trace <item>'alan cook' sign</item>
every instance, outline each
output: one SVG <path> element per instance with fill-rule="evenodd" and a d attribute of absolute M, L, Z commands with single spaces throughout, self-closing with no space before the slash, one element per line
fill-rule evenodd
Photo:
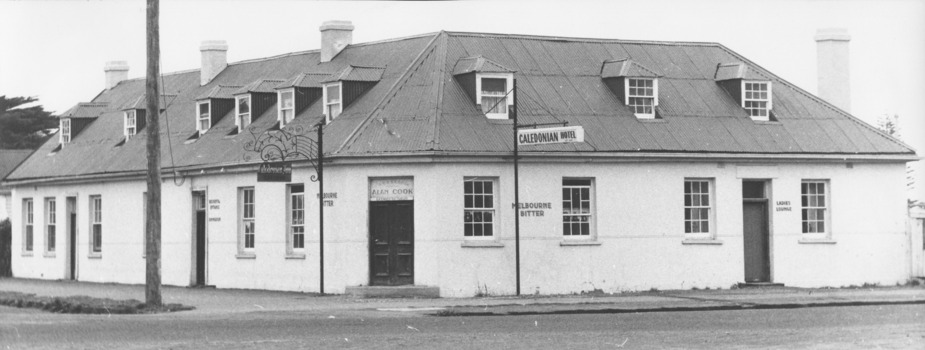
<path fill-rule="evenodd" d="M 571 127 L 563 127 L 551 128 L 518 130 L 518 146 L 576 142 L 584 142 L 584 131 L 582 126 L 573 126 Z"/>
<path fill-rule="evenodd" d="M 369 201 L 385 201 L 408 200 L 413 200 L 414 198 L 413 178 L 386 178 L 384 179 L 372 179 L 370 183 L 370 188 Z"/>

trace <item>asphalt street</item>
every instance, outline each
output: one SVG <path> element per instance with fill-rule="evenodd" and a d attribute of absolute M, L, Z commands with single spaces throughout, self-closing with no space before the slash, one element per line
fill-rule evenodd
<path fill-rule="evenodd" d="M 71 315 L 53 314 L 34 310 L 0 307 L 0 343 L 3 349 L 53 349 L 76 348 L 160 349 L 247 348 L 276 349 L 386 348 L 517 349 L 593 349 L 738 348 L 821 349 L 874 348 L 925 349 L 925 304 L 761 310 L 657 312 L 631 314 L 592 314 L 505 316 L 466 316 L 440 317 L 421 312 L 380 311 L 375 309 L 340 311 L 328 315 L 298 311 L 263 311 L 240 313 L 133 315 Z"/>

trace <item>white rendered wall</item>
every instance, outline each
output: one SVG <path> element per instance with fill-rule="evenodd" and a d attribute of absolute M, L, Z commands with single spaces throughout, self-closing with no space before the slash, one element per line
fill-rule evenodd
<path fill-rule="evenodd" d="M 745 165 L 709 163 L 524 163 L 521 167 L 521 203 L 551 203 L 541 216 L 521 217 L 521 293 L 557 294 L 596 290 L 614 292 L 651 289 L 726 288 L 744 279 L 741 179 L 770 180 L 771 279 L 792 286 L 846 286 L 866 283 L 893 284 L 909 278 L 908 239 L 905 233 L 904 166 L 896 164 L 786 164 Z M 415 284 L 440 286 L 441 296 L 506 295 L 515 293 L 514 247 L 513 172 L 510 164 L 429 163 L 425 164 L 347 165 L 327 166 L 325 193 L 337 193 L 332 206 L 325 207 L 325 293 L 343 293 L 345 286 L 368 285 L 368 182 L 373 177 L 413 177 L 415 189 Z M 286 183 L 257 183 L 255 173 L 227 173 L 190 177 L 179 187 L 168 180 L 164 182 L 163 283 L 188 286 L 193 278 L 191 190 L 206 190 L 209 203 L 207 231 L 207 283 L 222 288 L 246 288 L 316 292 L 319 288 L 317 183 L 309 182 L 312 169 L 296 168 L 292 180 L 305 183 L 306 219 L 305 259 L 286 257 Z M 102 282 L 144 283 L 142 204 L 143 181 L 62 186 L 20 186 L 13 190 L 13 273 L 19 277 L 55 279 L 64 277 L 66 195 L 78 195 L 78 280 Z M 466 176 L 498 177 L 495 239 L 504 247 L 463 247 L 463 181 Z M 563 246 L 561 219 L 561 185 L 563 177 L 594 178 L 596 239 L 599 245 Z M 700 245 L 683 244 L 683 182 L 685 178 L 713 178 L 714 184 L 715 237 L 718 244 Z M 805 244 L 800 224 L 800 181 L 804 179 L 829 179 L 830 187 L 831 239 L 824 244 Z M 253 259 L 238 257 L 238 187 L 256 187 L 256 241 Z M 103 253 L 100 259 L 88 258 L 89 194 L 103 196 L 104 224 Z M 58 252 L 54 258 L 43 256 L 43 201 L 45 196 L 57 196 L 59 217 Z M 21 256 L 21 204 L 24 197 L 35 198 L 35 253 L 30 257 Z M 776 201 L 791 201 L 791 211 L 776 212 Z"/>

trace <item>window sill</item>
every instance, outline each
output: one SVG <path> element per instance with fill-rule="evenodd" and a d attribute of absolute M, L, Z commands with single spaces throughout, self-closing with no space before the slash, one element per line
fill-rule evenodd
<path fill-rule="evenodd" d="M 503 248 L 504 244 L 501 242 L 493 240 L 467 240 L 462 242 L 461 247 L 466 248 Z"/>
<path fill-rule="evenodd" d="M 833 245 L 837 243 L 837 241 L 835 240 L 826 238 L 822 239 L 814 239 L 802 238 L 797 242 L 800 244 L 822 244 Z"/>
<path fill-rule="evenodd" d="M 234 256 L 238 259 L 256 259 L 256 255 L 252 253 L 244 253 L 242 254 L 237 254 Z"/>
<path fill-rule="evenodd" d="M 682 241 L 682 245 L 721 245 L 724 243 L 722 240 L 714 239 L 685 239 Z"/>
<path fill-rule="evenodd" d="M 31 257 L 35 254 L 32 252 L 23 252 L 21 255 L 21 256 L 26 257 Z"/>
<path fill-rule="evenodd" d="M 102 259 L 102 255 L 98 253 L 94 254 L 90 254 L 88 255 L 88 259 Z"/>
<path fill-rule="evenodd" d="M 56 257 L 56 253 L 54 252 L 46 252 L 42 255 L 46 258 L 52 258 Z"/>
<path fill-rule="evenodd" d="M 307 257 L 305 256 L 307 255 L 303 254 L 290 253 L 285 256 L 285 259 L 289 260 L 292 259 L 299 260 L 303 260 Z"/>
<path fill-rule="evenodd" d="M 560 246 L 598 246 L 602 245 L 602 241 L 592 240 L 562 240 L 564 241 L 560 241 Z"/>

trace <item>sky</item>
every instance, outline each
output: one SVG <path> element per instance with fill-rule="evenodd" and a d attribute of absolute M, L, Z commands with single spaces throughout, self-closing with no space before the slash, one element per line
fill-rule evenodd
<path fill-rule="evenodd" d="M 199 44 L 204 40 L 225 40 L 229 43 L 228 60 L 233 62 L 319 48 L 319 26 L 326 20 L 351 20 L 356 27 L 352 40 L 357 43 L 436 32 L 440 30 L 617 39 L 718 42 L 812 94 L 817 91 L 815 33 L 818 28 L 845 28 L 851 36 L 850 49 L 852 114 L 873 125 L 883 115 L 898 115 L 904 141 L 925 157 L 925 0 L 875 0 L 833 1 L 811 0 L 597 1 L 473 1 L 445 2 L 249 1 L 160 1 L 162 72 L 198 69 L 200 62 Z M 0 1 L 0 95 L 37 97 L 45 109 L 61 113 L 79 102 L 89 101 L 104 88 L 103 64 L 107 61 L 128 60 L 130 78 L 143 77 L 145 60 L 145 1 Z M 925 200 L 925 162 L 917 162 L 916 170 L 919 180 L 914 196 Z"/>

